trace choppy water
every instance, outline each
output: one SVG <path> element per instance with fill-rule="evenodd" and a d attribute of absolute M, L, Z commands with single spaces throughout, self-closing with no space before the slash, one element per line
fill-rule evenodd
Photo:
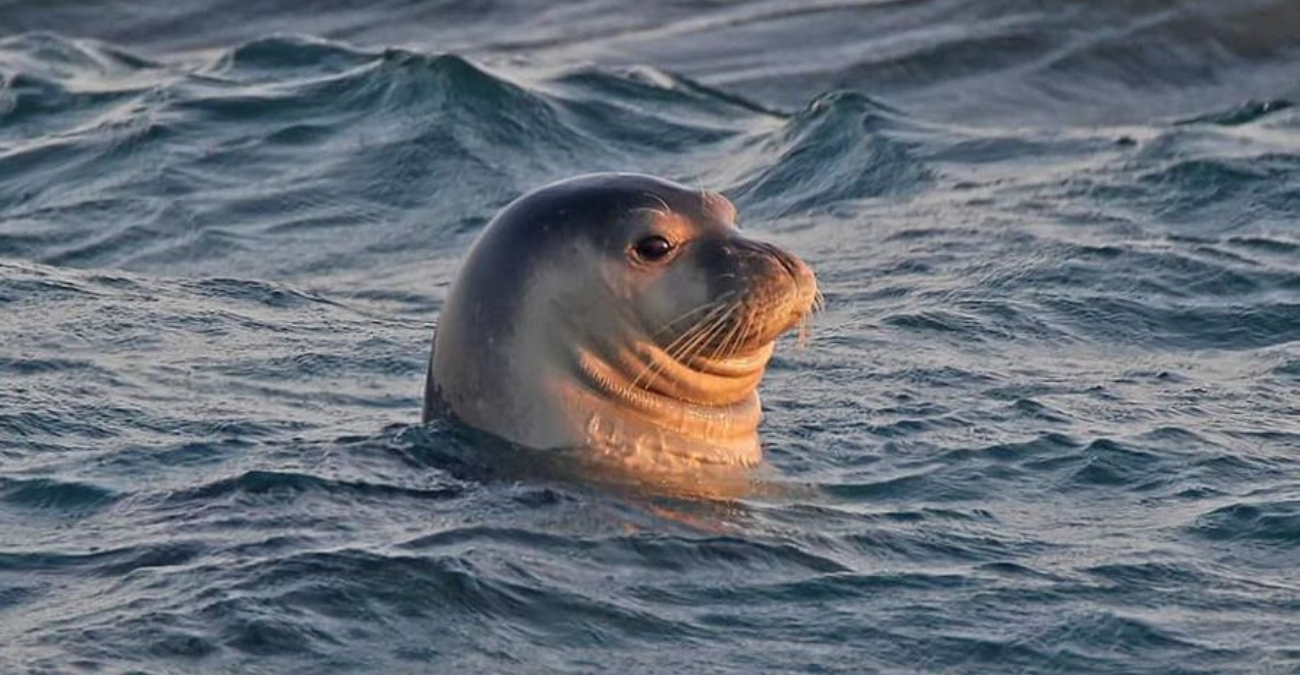
<path fill-rule="evenodd" d="M 307 15 L 263 2 L 70 3 L 0 0 L 0 673 L 626 672 L 1300 673 L 1300 109 L 1300 7 L 1290 0 L 1181 3 L 934 0 L 860 3 L 555 3 L 325 3 Z M 723 190 L 739 204 L 744 226 L 799 253 L 817 270 L 829 303 L 804 350 L 783 343 L 764 388 L 770 481 L 796 487 L 718 503 L 672 500 L 484 470 L 488 441 L 439 425 L 417 425 L 429 333 L 461 253 L 494 211 L 524 190 L 570 174 L 609 169 L 645 171 Z"/>

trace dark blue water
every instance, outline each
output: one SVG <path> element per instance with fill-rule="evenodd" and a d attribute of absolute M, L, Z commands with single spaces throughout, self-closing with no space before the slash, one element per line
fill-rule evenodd
<path fill-rule="evenodd" d="M 627 673 L 1300 673 L 1300 108 L 1300 6 L 1289 0 L 1169 3 L 936 0 L 853 3 L 697 3 L 343 2 L 296 11 L 277 4 L 187 0 L 165 3 L 0 1 L 0 673 L 622 672 Z M 655 173 L 724 191 L 739 205 L 743 226 L 802 255 L 816 269 L 829 302 L 805 348 L 783 342 L 764 387 L 767 488 L 737 499 L 699 500 L 593 487 L 483 460 L 502 449 L 461 429 L 417 425 L 428 338 L 460 256 L 492 214 L 520 192 L 571 174 L 615 169 Z"/>

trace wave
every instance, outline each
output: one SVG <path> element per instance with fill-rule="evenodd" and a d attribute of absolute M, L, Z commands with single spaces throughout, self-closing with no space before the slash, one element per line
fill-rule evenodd
<path fill-rule="evenodd" d="M 659 70 L 580 68 L 519 82 L 456 55 L 389 49 L 376 52 L 315 39 L 287 36 L 254 40 L 195 65 L 160 65 L 122 55 L 115 62 L 124 75 L 101 85 L 116 96 L 110 106 L 46 93 L 40 105 L 79 114 L 75 127 L 49 121 L 37 136 L 0 144 L 0 174 L 11 177 L 0 190 L 0 210 L 9 220 L 0 254 L 81 267 L 106 265 L 167 273 L 218 274 L 240 260 L 252 275 L 320 274 L 403 255 L 413 262 L 487 221 L 495 209 L 524 189 L 555 178 L 598 169 L 629 169 L 677 175 L 690 183 L 707 177 L 759 219 L 816 213 L 844 202 L 916 194 L 930 175 L 898 131 L 909 127 L 903 114 L 854 93 L 830 94 L 790 118 Z M 34 41 L 69 53 L 63 83 L 97 77 L 101 69 L 84 44 L 50 36 L 24 36 L 5 43 L 11 54 L 29 55 Z M 273 238 L 279 254 L 250 263 L 251 252 Z M 10 56 L 21 77 L 26 61 Z M 71 183 L 84 187 L 71 193 L 57 188 Z"/>
<path fill-rule="evenodd" d="M 88 483 L 68 482 L 44 478 L 20 479 L 0 477 L 0 501 L 14 507 L 39 511 L 51 511 L 66 514 L 74 514 L 92 512 L 112 504 L 119 496 L 111 490 Z"/>
<path fill-rule="evenodd" d="M 205 502 L 217 499 L 225 499 L 238 495 L 266 495 L 271 498 L 317 492 L 338 495 L 352 495 L 358 498 L 385 498 L 402 497 L 418 499 L 446 499 L 459 496 L 462 490 L 454 485 L 419 488 L 406 487 L 358 480 L 329 479 L 307 474 L 279 471 L 250 470 L 238 475 L 213 481 L 203 485 L 190 487 L 168 495 L 168 502 Z"/>
<path fill-rule="evenodd" d="M 755 144 L 756 157 L 748 158 L 743 154 L 729 162 L 755 168 L 743 169 L 727 190 L 745 210 L 760 217 L 779 218 L 792 215 L 812 215 L 841 206 L 846 201 L 885 197 L 902 197 L 918 193 L 929 181 L 929 173 L 904 139 L 882 132 L 907 126 L 901 113 L 854 92 L 838 92 L 815 99 L 805 110 L 791 118 L 780 130 L 763 136 Z"/>
<path fill-rule="evenodd" d="M 1233 541 L 1240 540 L 1256 541 L 1263 544 L 1272 544 L 1293 551 L 1300 543 L 1300 500 L 1270 500 L 1268 501 L 1240 502 L 1217 508 L 1200 516 L 1192 528 L 1195 534 L 1209 539 Z"/>
<path fill-rule="evenodd" d="M 1143 121 L 1189 109 L 1205 109 L 1250 99 L 1300 97 L 1290 73 L 1296 53 L 1292 35 L 1297 16 L 1289 0 L 1253 0 L 1229 5 L 1206 0 L 1169 4 L 1157 2 L 1073 2 L 1046 7 L 1029 0 L 938 0 L 873 2 L 819 1 L 793 6 L 776 0 L 691 7 L 637 7 L 618 0 L 600 0 L 582 8 L 538 7 L 510 0 L 468 9 L 455 2 L 424 6 L 390 0 L 359 10 L 343 2 L 327 2 L 309 15 L 272 5 L 250 8 L 203 0 L 185 0 L 152 17 L 118 8 L 48 8 L 33 0 L 18 0 L 7 9 L 10 31 L 52 30 L 165 50 L 207 48 L 254 41 L 269 32 L 319 35 L 365 45 L 418 44 L 493 60 L 526 59 L 546 64 L 651 63 L 769 104 L 797 108 L 819 93 L 848 88 L 869 91 L 945 120 L 1086 125 Z"/>

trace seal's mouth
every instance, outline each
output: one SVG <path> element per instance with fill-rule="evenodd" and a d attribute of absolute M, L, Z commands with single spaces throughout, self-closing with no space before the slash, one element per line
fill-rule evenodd
<path fill-rule="evenodd" d="M 713 301 L 693 312 L 690 323 L 681 327 L 664 349 L 676 359 L 687 363 L 742 359 L 762 352 L 782 334 L 796 326 L 805 325 L 807 319 L 822 303 L 814 273 L 797 257 L 771 244 L 735 237 L 722 244 L 719 253 L 711 262 L 714 273 L 710 288 Z"/>

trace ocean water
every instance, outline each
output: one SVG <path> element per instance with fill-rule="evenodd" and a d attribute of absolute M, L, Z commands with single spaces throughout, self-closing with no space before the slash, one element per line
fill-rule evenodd
<path fill-rule="evenodd" d="M 163 3 L 0 0 L 0 673 L 1300 673 L 1300 107 L 1300 6 L 1291 0 L 1217 2 L 965 0 L 842 2 L 324 2 L 302 11 L 286 3 L 185 0 Z M 598 169 L 644 171 L 720 190 L 737 202 L 743 227 L 800 254 L 817 272 L 828 301 L 804 347 L 783 340 L 764 386 L 765 491 L 712 501 L 598 487 L 511 466 L 491 439 L 418 418 L 429 337 L 460 256 L 495 211 L 529 188 Z"/>

